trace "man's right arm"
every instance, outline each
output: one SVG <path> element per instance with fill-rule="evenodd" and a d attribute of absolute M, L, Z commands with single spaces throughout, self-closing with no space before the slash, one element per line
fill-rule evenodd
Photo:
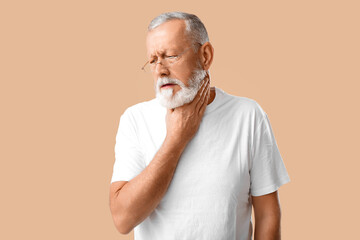
<path fill-rule="evenodd" d="M 123 234 L 129 233 L 134 227 L 140 223 L 154 210 L 161 200 L 166 192 L 173 176 L 179 159 L 185 147 L 177 145 L 170 139 L 166 139 L 148 166 L 138 175 L 129 182 L 115 182 L 111 184 L 110 195 L 110 206 L 114 222 L 119 232 Z M 123 186 L 119 188 L 122 184 Z"/>
<path fill-rule="evenodd" d="M 172 179 L 177 165 L 181 155 L 189 141 L 190 141 L 197 131 L 204 113 L 210 93 L 209 86 L 209 80 L 207 79 L 202 86 L 194 100 L 190 103 L 176 109 L 168 110 L 166 118 L 167 134 L 165 139 L 162 145 L 148 166 L 139 174 L 130 181 L 125 181 L 113 182 L 110 187 L 110 207 L 115 225 L 119 232 L 123 234 L 128 234 L 131 230 L 145 219 L 157 206 L 165 194 Z"/>

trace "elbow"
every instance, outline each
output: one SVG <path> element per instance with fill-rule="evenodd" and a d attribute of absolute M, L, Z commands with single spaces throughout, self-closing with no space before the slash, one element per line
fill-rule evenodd
<path fill-rule="evenodd" d="M 126 207 L 113 204 L 110 205 L 111 211 L 111 212 L 114 224 L 117 230 L 122 234 L 126 235 L 130 233 L 133 230 L 134 226 L 132 223 L 131 215 L 130 215 L 125 211 Z"/>
<path fill-rule="evenodd" d="M 132 227 L 127 226 L 123 224 L 117 224 L 116 227 L 118 231 L 119 232 L 124 235 L 126 235 L 130 233 L 133 229 Z"/>
<path fill-rule="evenodd" d="M 113 218 L 115 226 L 119 233 L 126 235 L 130 233 L 133 229 L 133 228 L 129 222 L 130 221 L 125 221 L 127 220 L 121 217 L 115 217 Z"/>
<path fill-rule="evenodd" d="M 129 209 L 128 205 L 126 205 L 126 201 L 121 201 L 117 195 L 115 194 L 114 194 L 110 196 L 110 210 L 113 220 L 113 222 L 117 230 L 122 234 L 126 235 L 130 233 L 133 229 L 135 227 L 133 214 L 127 210 Z"/>

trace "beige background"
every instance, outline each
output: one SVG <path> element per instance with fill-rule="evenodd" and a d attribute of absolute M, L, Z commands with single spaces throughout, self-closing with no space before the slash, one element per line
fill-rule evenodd
<path fill-rule="evenodd" d="M 359 92 L 360 66 L 359 1 L 182 1 L 164 1 L 8 1 L 0 1 L 0 37 L 1 171 L 0 239 L 133 239 L 132 233 L 127 236 L 120 235 L 113 225 L 108 205 L 108 193 L 114 158 L 115 137 L 120 116 L 127 107 L 154 97 L 152 79 L 139 70 L 145 60 L 145 41 L 146 27 L 152 18 L 165 11 L 179 10 L 196 13 L 205 23 L 215 50 L 215 58 L 212 68 L 212 84 L 232 94 L 255 99 L 268 114 L 283 158 L 291 179 L 290 183 L 280 187 L 283 239 L 356 239 L 357 233 L 360 197 L 358 193 L 359 173 Z"/>

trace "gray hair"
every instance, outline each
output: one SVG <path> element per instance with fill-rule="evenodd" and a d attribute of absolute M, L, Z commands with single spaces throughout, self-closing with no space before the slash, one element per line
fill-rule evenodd
<path fill-rule="evenodd" d="M 183 12 L 166 12 L 168 13 L 163 13 L 152 20 L 148 27 L 148 31 L 150 31 L 154 29 L 164 23 L 173 19 L 182 19 L 185 21 L 186 27 L 186 31 L 191 40 L 194 45 L 194 50 L 197 51 L 199 46 L 195 43 L 200 43 L 201 45 L 209 41 L 209 39 L 207 31 L 204 25 L 201 21 L 196 15 Z"/>

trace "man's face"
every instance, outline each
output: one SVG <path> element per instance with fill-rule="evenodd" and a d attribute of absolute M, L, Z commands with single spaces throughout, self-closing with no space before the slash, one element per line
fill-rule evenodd
<path fill-rule="evenodd" d="M 200 86 L 201 82 L 206 77 L 206 71 L 202 70 L 198 55 L 193 49 L 193 46 L 186 33 L 186 26 L 184 20 L 171 20 L 162 24 L 148 33 L 146 41 L 148 59 L 151 61 L 160 62 L 153 67 L 152 73 L 154 80 L 154 85 L 156 92 L 156 96 L 164 107 L 169 108 L 175 108 L 184 104 L 191 102 L 194 98 Z M 180 56 L 176 62 L 168 66 L 164 66 L 164 57 L 173 56 L 180 55 Z"/>

